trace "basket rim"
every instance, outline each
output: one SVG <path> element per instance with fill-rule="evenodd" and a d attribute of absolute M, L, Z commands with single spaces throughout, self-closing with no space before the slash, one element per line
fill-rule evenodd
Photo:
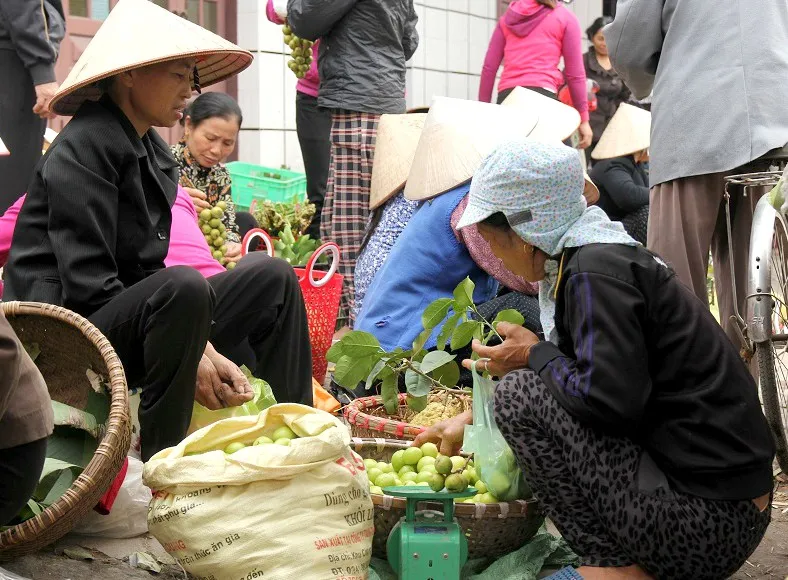
<path fill-rule="evenodd" d="M 98 351 L 105 363 L 109 374 L 111 402 L 106 431 L 89 463 L 67 491 L 57 501 L 37 515 L 0 533 L 0 553 L 10 548 L 32 541 L 59 520 L 67 519 L 70 513 L 79 507 L 79 499 L 104 485 L 102 470 L 112 465 L 113 458 L 120 454 L 126 455 L 129 450 L 119 448 L 117 443 L 130 440 L 131 428 L 127 382 L 121 361 L 108 340 L 97 327 L 80 315 L 60 306 L 33 302 L 12 301 L 0 303 L 4 314 L 8 319 L 21 315 L 34 315 L 58 320 L 72 325 L 84 335 Z M 102 494 L 111 484 L 111 478 L 102 490 Z"/>
<path fill-rule="evenodd" d="M 509 502 L 501 502 L 490 504 L 482 504 L 476 503 L 472 504 L 456 503 L 454 507 L 456 516 L 474 517 L 476 519 L 518 517 L 531 517 L 535 509 L 539 509 L 539 501 L 532 498 L 525 500 L 517 500 Z M 365 447 L 375 446 L 377 449 L 390 448 L 402 449 L 410 447 L 409 442 L 382 438 L 369 438 L 351 437 L 351 443 L 352 449 L 357 452 Z M 370 494 L 373 504 L 386 510 L 395 509 L 405 510 L 406 502 L 405 498 L 390 496 L 381 496 L 377 494 Z M 425 501 L 424 505 L 430 507 L 440 507 L 441 503 Z"/>

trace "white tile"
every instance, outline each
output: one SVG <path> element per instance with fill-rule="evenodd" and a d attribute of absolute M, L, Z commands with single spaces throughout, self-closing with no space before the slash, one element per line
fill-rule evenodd
<path fill-rule="evenodd" d="M 488 28 L 488 21 L 482 18 L 470 16 L 469 39 L 469 72 L 473 74 L 481 74 L 481 72 L 491 35 Z"/>
<path fill-rule="evenodd" d="M 424 6 L 431 7 L 440 8 L 445 10 L 447 7 L 447 0 L 423 0 Z"/>
<path fill-rule="evenodd" d="M 468 6 L 468 0 L 448 0 L 447 5 L 448 10 L 460 12 L 464 13 L 468 13 L 469 4 Z"/>
<path fill-rule="evenodd" d="M 425 76 L 425 98 L 431 103 L 435 96 L 446 96 L 448 91 L 447 82 L 448 73 L 427 70 Z"/>
<path fill-rule="evenodd" d="M 406 73 L 406 95 L 407 107 L 411 108 L 430 105 L 430 101 L 426 99 L 425 92 L 425 70 L 420 68 L 411 68 Z"/>
<path fill-rule="evenodd" d="M 285 131 L 285 159 L 284 163 L 288 166 L 291 171 L 304 172 L 304 167 L 302 155 L 296 131 Z"/>
<path fill-rule="evenodd" d="M 257 14 L 259 5 L 261 9 L 265 9 L 265 7 L 262 3 L 257 0 L 237 0 L 237 10 L 238 14 Z"/>
<path fill-rule="evenodd" d="M 282 26 L 271 22 L 268 19 L 264 9 L 255 17 L 258 23 L 259 35 L 258 45 L 260 51 L 282 53 L 291 50 L 284 43 L 282 30 Z"/>
<path fill-rule="evenodd" d="M 260 164 L 260 138 L 259 131 L 255 130 L 247 130 L 241 129 L 238 141 L 238 159 L 243 162 L 256 164 Z"/>
<path fill-rule="evenodd" d="M 284 86 L 284 128 L 288 130 L 296 130 L 296 87 L 298 79 L 295 76 L 289 69 L 285 69 Z"/>
<path fill-rule="evenodd" d="M 480 76 L 476 75 L 467 75 L 468 81 L 468 94 L 467 98 L 470 100 L 478 100 L 478 95 L 480 80 Z"/>
<path fill-rule="evenodd" d="M 498 0 L 486 0 L 488 8 L 488 16 L 493 19 L 497 19 L 498 15 L 498 4 L 499 4 Z M 601 9 L 600 12 L 601 14 Z"/>
<path fill-rule="evenodd" d="M 239 12 L 237 15 L 237 44 L 242 48 L 250 51 L 254 51 L 258 50 L 260 41 L 258 27 L 258 19 L 256 14 L 254 15 L 243 14 Z"/>
<path fill-rule="evenodd" d="M 281 55 L 260 53 L 255 57 L 259 61 L 260 77 L 258 97 L 260 101 L 260 119 L 258 127 L 264 129 L 283 129 L 285 121 L 284 104 L 285 95 L 284 84 L 285 74 L 293 75 L 285 65 L 285 57 Z"/>
<path fill-rule="evenodd" d="M 489 0 L 469 0 L 468 5 L 468 9 L 469 13 L 477 16 L 488 17 L 489 15 L 489 10 L 488 6 Z"/>
<path fill-rule="evenodd" d="M 418 4 L 414 5 L 418 17 L 417 30 L 419 37 L 419 44 L 416 51 L 408 63 L 411 66 L 423 68 L 425 65 L 426 44 L 425 23 L 425 8 Z"/>
<path fill-rule="evenodd" d="M 285 131 L 278 130 L 264 131 L 259 131 L 260 153 L 260 159 L 259 164 L 263 165 L 267 167 L 277 168 L 285 163 Z"/>
<path fill-rule="evenodd" d="M 447 66 L 447 49 L 448 43 L 447 20 L 447 11 L 433 8 L 426 8 L 425 23 L 426 35 L 425 50 L 426 68 L 437 70 L 446 70 Z"/>
<path fill-rule="evenodd" d="M 255 128 L 259 127 L 260 121 L 260 108 L 261 104 L 260 100 L 259 59 L 254 59 L 249 67 L 238 75 L 238 102 L 243 114 L 245 127 Z"/>
<path fill-rule="evenodd" d="M 447 60 L 447 67 L 450 72 L 460 72 L 465 73 L 469 72 L 469 15 L 452 12 L 448 12 L 448 26 L 449 38 Z"/>
<path fill-rule="evenodd" d="M 466 99 L 468 92 L 468 79 L 469 75 L 452 73 L 448 73 L 448 87 L 447 96 L 460 99 Z"/>

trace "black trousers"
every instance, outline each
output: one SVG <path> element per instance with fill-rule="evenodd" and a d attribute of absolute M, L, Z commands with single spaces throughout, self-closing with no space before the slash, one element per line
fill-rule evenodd
<path fill-rule="evenodd" d="M 305 309 L 296 274 L 286 262 L 258 253 L 245 256 L 235 269 L 206 279 L 194 269 L 184 266 L 166 268 L 129 288 L 93 314 L 89 318 L 108 338 L 123 362 L 129 384 L 142 387 L 140 413 L 142 460 L 146 461 L 159 450 L 175 445 L 185 437 L 191 416 L 196 384 L 197 368 L 208 340 L 223 354 L 237 363 L 250 364 L 254 375 L 269 382 L 278 401 L 312 405 L 311 353 Z M 252 360 L 239 361 L 237 353 L 245 350 L 251 351 Z"/>
<path fill-rule="evenodd" d="M 36 165 L 42 155 L 43 137 L 47 122 L 31 111 L 36 102 L 35 89 L 29 73 L 15 51 L 0 49 L 0 138 L 11 152 L 11 156 L 0 156 L 0 214 L 4 213 L 18 198 L 26 192 Z"/>
<path fill-rule="evenodd" d="M 316 215 L 306 232 L 314 239 L 320 238 L 320 218 L 324 201 L 330 161 L 331 146 L 330 137 L 332 121 L 331 110 L 319 107 L 317 98 L 297 91 L 296 100 L 296 122 L 297 132 L 306 174 L 308 200 L 316 206 Z"/>
<path fill-rule="evenodd" d="M 0 526 L 7 525 L 20 511 L 32 496 L 38 484 L 46 455 L 47 439 L 43 438 L 29 443 L 5 449 L 0 449 Z"/>
<path fill-rule="evenodd" d="M 556 94 L 546 89 L 539 87 L 531 87 L 527 86 L 526 88 L 536 92 L 553 99 L 557 100 L 558 98 Z M 497 98 L 497 104 L 501 104 L 509 95 L 513 91 L 513 87 L 499 91 Z"/>

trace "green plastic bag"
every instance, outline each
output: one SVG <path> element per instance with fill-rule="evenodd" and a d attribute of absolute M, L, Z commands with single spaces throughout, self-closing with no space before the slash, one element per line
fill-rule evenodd
<path fill-rule="evenodd" d="M 210 410 L 195 401 L 191 421 L 187 434 L 190 434 L 206 426 L 227 418 L 243 416 L 255 416 L 277 402 L 270 386 L 266 381 L 253 376 L 246 366 L 242 366 L 241 370 L 247 378 L 254 393 L 254 398 L 243 405 L 216 410 Z"/>
<path fill-rule="evenodd" d="M 515 456 L 494 421 L 494 395 L 497 382 L 479 375 L 475 368 L 478 361 L 474 361 L 472 370 L 473 384 L 473 424 L 465 427 L 463 449 L 466 453 L 473 454 L 477 472 L 482 481 L 487 484 L 488 491 L 501 501 L 510 501 L 529 498 L 532 494 L 516 461 Z"/>

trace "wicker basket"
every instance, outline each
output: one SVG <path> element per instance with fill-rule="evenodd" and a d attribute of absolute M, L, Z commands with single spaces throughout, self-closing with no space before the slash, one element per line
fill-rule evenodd
<path fill-rule="evenodd" d="M 534 500 L 520 500 L 512 502 L 493 504 L 455 504 L 455 517 L 463 529 L 469 545 L 469 558 L 491 557 L 495 558 L 517 550 L 536 534 L 544 520 L 538 502 Z M 374 517 L 375 533 L 373 539 L 373 556 L 386 559 L 386 543 L 391 531 L 405 514 L 406 499 L 389 496 L 371 495 L 375 510 Z M 353 438 L 351 446 L 362 457 L 388 462 L 395 451 L 408 447 L 408 442 L 394 440 Z M 442 510 L 441 503 L 423 502 L 418 509 L 433 509 Z"/>
<path fill-rule="evenodd" d="M 362 438 L 383 438 L 409 441 L 415 439 L 426 427 L 409 423 L 403 420 L 407 416 L 412 413 L 406 405 L 406 394 L 399 393 L 399 406 L 398 419 L 391 418 L 385 411 L 381 396 L 362 397 L 354 400 L 344 408 L 344 415 L 351 428 L 352 436 Z M 452 390 L 463 402 L 464 410 L 471 409 L 471 398 L 464 392 L 457 390 Z M 429 398 L 436 397 L 434 393 Z"/>
<path fill-rule="evenodd" d="M 0 559 L 7 559 L 33 552 L 61 538 L 82 518 L 93 509 L 119 472 L 130 446 L 131 428 L 126 380 L 121 362 L 108 341 L 97 328 L 84 318 L 66 309 L 52 305 L 26 302 L 6 302 L 1 304 L 4 313 L 22 343 L 38 343 L 41 351 L 35 362 L 45 379 L 52 399 L 83 410 L 91 387 L 85 374 L 88 367 L 108 378 L 111 389 L 110 411 L 104 434 L 92 459 L 71 487 L 61 498 L 37 516 L 0 533 Z"/>

